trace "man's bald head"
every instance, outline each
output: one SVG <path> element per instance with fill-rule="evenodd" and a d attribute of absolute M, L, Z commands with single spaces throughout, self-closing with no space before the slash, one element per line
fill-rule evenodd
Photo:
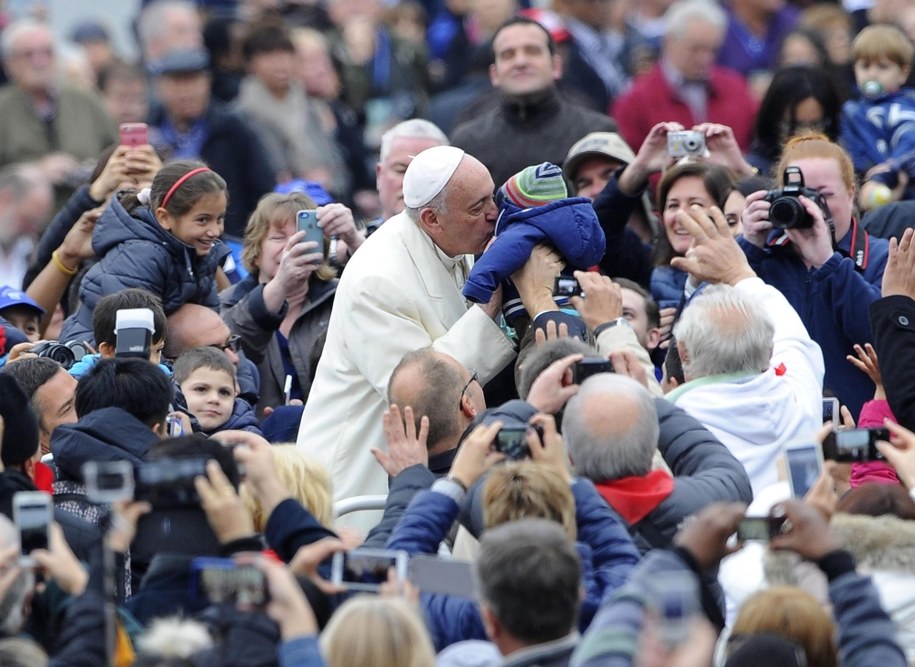
<path fill-rule="evenodd" d="M 388 386 L 388 404 L 397 404 L 402 410 L 409 405 L 413 410 L 417 433 L 422 415 L 429 418 L 428 448 L 433 451 L 441 442 L 459 438 L 465 426 L 462 409 L 463 400 L 462 391 L 472 374 L 454 358 L 430 348 L 424 348 L 406 354 L 393 371 Z M 476 404 L 482 401 L 482 390 L 479 396 L 474 393 L 467 397 L 476 410 L 480 406 Z M 465 393 L 471 394 L 471 387 L 466 387 Z"/>
<path fill-rule="evenodd" d="M 167 337 L 164 351 L 165 357 L 173 360 L 191 348 L 203 346 L 224 346 L 231 333 L 230 329 L 218 314 L 211 309 L 201 305 L 188 303 L 177 310 L 168 317 Z M 232 352 L 233 362 L 237 364 L 238 358 Z"/>
<path fill-rule="evenodd" d="M 651 469 L 653 454 L 657 448 L 659 429 L 657 413 L 653 398 L 644 387 L 629 377 L 607 373 L 593 376 L 582 383 L 581 390 L 566 405 L 563 421 L 563 438 L 575 463 L 576 472 L 597 482 L 646 475 Z"/>

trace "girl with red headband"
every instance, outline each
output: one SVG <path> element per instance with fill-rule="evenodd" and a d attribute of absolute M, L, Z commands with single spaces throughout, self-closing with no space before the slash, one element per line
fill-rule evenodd
<path fill-rule="evenodd" d="M 131 286 L 146 289 L 161 299 L 167 316 L 186 303 L 195 303 L 218 309 L 215 275 L 219 262 L 229 251 L 220 240 L 227 207 L 227 193 L 225 181 L 202 163 L 191 161 L 176 161 L 165 166 L 156 175 L 150 189 L 113 199 L 98 221 L 91 243 L 99 261 L 89 269 L 80 282 L 80 307 L 64 322 L 60 340 L 83 340 L 93 343 L 92 313 L 97 302 L 103 296 Z"/>

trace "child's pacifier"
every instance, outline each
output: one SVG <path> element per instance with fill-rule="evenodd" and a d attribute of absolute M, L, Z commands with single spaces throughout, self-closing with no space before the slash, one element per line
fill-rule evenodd
<path fill-rule="evenodd" d="M 869 80 L 864 83 L 861 87 L 861 91 L 866 97 L 873 98 L 880 96 L 884 93 L 884 87 L 879 81 Z"/>

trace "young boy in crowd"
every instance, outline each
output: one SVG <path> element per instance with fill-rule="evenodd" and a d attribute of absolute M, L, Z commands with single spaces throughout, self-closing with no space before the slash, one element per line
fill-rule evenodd
<path fill-rule="evenodd" d="M 167 324 L 167 320 L 160 300 L 150 292 L 139 288 L 126 288 L 101 298 L 93 312 L 93 335 L 97 345 L 98 353 L 85 355 L 67 370 L 72 376 L 79 378 L 93 368 L 101 358 L 111 358 L 115 356 L 117 339 L 116 331 L 117 311 L 124 309 L 136 309 L 145 308 L 152 311 L 154 329 L 149 361 L 158 364 L 166 375 L 171 376 L 171 370 L 161 362 L 161 353 L 164 348 Z"/>
<path fill-rule="evenodd" d="M 37 342 L 40 338 L 40 322 L 45 310 L 24 292 L 9 286 L 5 286 L 0 289 L 0 317 L 22 332 L 30 342 Z"/>
<path fill-rule="evenodd" d="M 893 25 L 873 25 L 862 30 L 853 43 L 854 71 L 861 99 L 846 102 L 842 113 L 841 139 L 853 159 L 855 170 L 865 176 L 859 197 L 859 205 L 868 210 L 897 199 L 911 199 L 915 193 L 915 90 L 903 87 L 909 75 L 915 48 L 902 30 Z M 909 185 L 897 191 L 901 175 L 905 177 Z"/>
<path fill-rule="evenodd" d="M 202 431 L 207 435 L 226 430 L 245 430 L 261 435 L 254 409 L 248 402 L 238 396 L 235 367 L 222 350 L 205 346 L 191 349 L 181 355 L 174 364 L 174 375 L 189 412 L 195 417 Z"/>

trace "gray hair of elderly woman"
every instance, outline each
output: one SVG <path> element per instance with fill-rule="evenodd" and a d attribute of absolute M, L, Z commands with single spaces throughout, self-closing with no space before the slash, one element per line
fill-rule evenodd
<path fill-rule="evenodd" d="M 674 327 L 673 333 L 676 340 L 687 350 L 685 356 L 680 349 L 684 376 L 687 381 L 698 378 L 731 373 L 760 373 L 769 367 L 773 349 L 775 328 L 773 322 L 762 306 L 747 295 L 729 285 L 713 285 L 706 288 L 691 301 Z"/>
<path fill-rule="evenodd" d="M 583 382 L 580 390 L 565 406 L 562 435 L 574 463 L 576 473 L 597 482 L 632 476 L 644 476 L 650 471 L 659 436 L 659 423 L 653 396 L 641 385 L 627 376 L 606 373 L 593 376 Z"/>

